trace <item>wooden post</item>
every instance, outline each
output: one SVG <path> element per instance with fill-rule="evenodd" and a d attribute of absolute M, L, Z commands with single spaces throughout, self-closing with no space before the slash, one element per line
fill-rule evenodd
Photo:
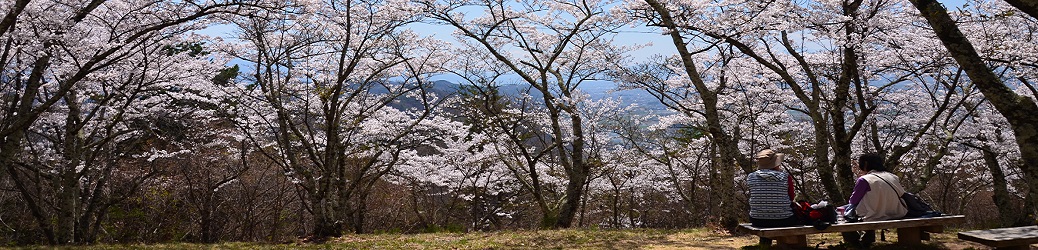
<path fill-rule="evenodd" d="M 807 247 L 807 242 L 806 235 L 795 235 L 793 236 L 787 236 L 779 237 L 778 240 L 779 244 L 791 247 L 798 248 L 802 248 Z"/>
<path fill-rule="evenodd" d="M 917 227 L 911 228 L 897 228 L 898 242 L 900 243 L 910 245 L 917 245 L 921 244 L 921 230 Z"/>

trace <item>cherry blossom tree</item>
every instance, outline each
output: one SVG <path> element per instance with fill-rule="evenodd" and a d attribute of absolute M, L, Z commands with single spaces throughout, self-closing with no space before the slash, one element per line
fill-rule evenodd
<path fill-rule="evenodd" d="M 516 202 L 508 198 L 510 193 L 517 193 L 518 189 L 514 178 L 499 160 L 496 148 L 499 143 L 478 130 L 459 121 L 449 121 L 442 118 L 428 125 L 436 127 L 439 134 L 425 147 L 406 152 L 402 164 L 391 175 L 394 182 L 406 185 L 412 190 L 413 208 L 423 228 L 451 225 L 453 216 L 461 217 L 467 224 L 467 229 L 478 230 L 500 228 L 503 220 L 514 212 L 505 208 L 508 203 Z M 456 103 L 452 105 L 466 105 Z"/>
<path fill-rule="evenodd" d="M 958 136 L 982 102 L 936 40 L 918 34 L 925 34 L 905 1 L 859 1 L 794 3 L 733 1 L 687 3 L 642 1 L 629 1 L 628 14 L 662 30 L 674 40 L 679 54 L 667 61 L 635 67 L 625 80 L 635 87 L 644 88 L 673 110 L 686 114 L 694 125 L 710 119 L 707 98 L 715 98 L 721 125 L 718 133 L 728 131 L 738 152 L 750 153 L 763 147 L 784 148 L 789 156 L 786 169 L 795 173 L 799 194 L 813 200 L 826 199 L 841 203 L 854 177 L 848 165 L 854 152 L 874 151 L 887 155 L 887 163 L 900 173 L 916 193 L 925 189 L 931 179 L 945 172 L 949 151 L 958 152 Z M 705 84 L 679 84 L 678 80 L 693 81 L 699 77 Z M 811 189 L 819 179 L 824 190 Z M 683 71 L 699 74 L 693 77 L 678 73 Z M 768 113 L 789 115 L 758 117 Z M 955 152 L 952 159 L 965 159 Z M 812 195 L 819 191 L 825 195 Z"/>
<path fill-rule="evenodd" d="M 578 87 L 587 82 L 603 78 L 611 63 L 622 60 L 622 49 L 611 44 L 612 31 L 623 24 L 606 9 L 610 3 L 606 1 L 562 1 L 503 1 L 475 2 L 453 1 L 421 1 L 429 11 L 428 16 L 440 23 L 452 26 L 457 29 L 456 35 L 465 43 L 464 48 L 474 49 L 487 55 L 483 57 L 503 66 L 506 73 L 517 78 L 519 82 L 532 87 L 541 116 L 535 117 L 534 124 L 543 124 L 545 131 L 535 131 L 536 138 L 524 137 L 511 129 L 505 130 L 521 157 L 510 167 L 520 174 L 524 189 L 533 194 L 542 212 L 542 227 L 571 227 L 577 214 L 589 176 L 598 161 L 588 150 L 589 137 L 585 130 L 586 118 L 578 109 L 578 103 L 582 100 Z M 554 199 L 547 198 L 541 182 L 546 170 L 561 172 L 565 189 L 562 203 L 556 206 Z M 479 9 L 485 11 L 485 15 L 473 18 L 465 16 L 466 9 Z M 499 82 L 486 82 L 482 87 L 492 90 Z M 527 138 L 541 140 L 532 147 L 525 142 Z M 528 109 L 522 109 L 516 115 L 524 119 Z"/>
<path fill-rule="evenodd" d="M 954 59 L 969 77 L 971 81 L 984 95 L 996 110 L 1004 116 L 1013 130 L 1021 157 L 1024 162 L 1021 166 L 1028 182 L 1028 206 L 1024 208 L 1033 216 L 1038 200 L 1038 170 L 1035 166 L 1038 161 L 1038 119 L 1032 114 L 1038 110 L 1034 97 L 1036 91 L 1031 82 L 1035 80 L 1031 74 L 1016 72 L 1021 63 L 1033 65 L 1035 58 L 1033 54 L 1033 38 L 1023 34 L 1034 33 L 1025 29 L 1035 27 L 1034 5 L 1015 1 L 1009 3 L 1022 9 L 1031 16 L 1008 15 L 1005 8 L 996 6 L 978 11 L 982 19 L 994 15 L 995 24 L 1012 22 L 1012 26 L 1001 26 L 1014 38 L 1007 42 L 1023 44 L 1022 51 L 1002 50 L 986 46 L 993 44 L 997 46 L 999 42 L 991 41 L 985 37 L 973 38 L 968 37 L 954 20 L 945 7 L 936 1 L 922 0 L 910 0 L 913 4 Z M 1015 92 L 1012 86 L 1017 80 L 1032 93 L 1022 94 Z M 995 71 L 1001 67 L 1003 72 L 1010 70 L 1019 77 L 1013 78 L 1005 77 Z M 1035 69 L 1029 66 L 1024 66 L 1024 72 Z M 979 35 L 988 35 L 994 32 L 979 32 Z M 989 65 L 988 61 L 996 61 L 996 65 Z M 1010 64 L 1004 66 L 998 64 Z"/>
<path fill-rule="evenodd" d="M 166 115 L 190 117 L 192 112 L 169 111 L 162 103 L 173 100 L 206 101 L 208 97 L 196 94 L 207 92 L 215 70 L 220 69 L 221 59 L 212 60 L 197 53 L 187 53 L 183 46 L 202 42 L 185 34 L 203 28 L 210 15 L 236 12 L 256 4 L 233 1 L 202 2 L 106 1 L 97 0 L 72 3 L 48 1 L 15 1 L 0 24 L 4 49 L 0 59 L 4 64 L 0 89 L 3 96 L 0 105 L 0 158 L 7 178 L 11 178 L 47 241 L 53 244 L 92 242 L 97 236 L 107 208 L 135 191 L 141 182 L 153 176 L 154 171 L 121 171 L 122 159 L 135 157 L 127 144 L 147 136 L 148 118 Z M 136 157 L 153 158 L 177 154 L 153 147 L 137 153 Z M 125 195 L 107 195 L 122 175 L 127 175 Z"/>
<path fill-rule="evenodd" d="M 801 3 L 732 1 L 694 5 L 676 2 L 629 2 L 635 16 L 647 20 L 650 25 L 660 25 L 679 47 L 701 47 L 705 49 L 688 49 L 693 52 L 707 53 L 710 49 L 724 44 L 735 50 L 759 64 L 765 72 L 759 72 L 790 91 L 800 103 L 788 103 L 790 111 L 802 113 L 812 121 L 813 143 L 812 163 L 829 198 L 845 197 L 851 186 L 853 177 L 849 166 L 854 142 L 878 104 L 876 96 L 893 86 L 906 81 L 915 74 L 909 69 L 898 68 L 895 60 L 882 60 L 884 51 L 899 49 L 890 45 L 896 34 L 904 34 L 897 21 L 906 18 L 903 5 L 889 1 L 806 2 Z"/>
<path fill-rule="evenodd" d="M 595 184 L 600 192 L 614 191 L 609 198 L 620 201 L 621 188 L 626 187 L 634 189 L 644 186 L 669 194 L 681 210 L 680 214 L 689 217 L 694 223 L 707 223 L 715 202 L 704 202 L 716 192 L 709 192 L 711 182 L 710 177 L 710 143 L 703 133 L 683 124 L 694 124 L 693 119 L 681 114 L 660 116 L 653 115 L 624 117 L 613 122 L 614 129 L 622 141 L 623 148 L 612 150 L 615 159 L 611 160 L 603 171 L 607 172 Z M 620 222 L 617 208 L 613 208 L 612 224 L 616 225 Z"/>
<path fill-rule="evenodd" d="M 709 158 L 717 165 L 708 172 L 717 173 L 717 178 L 710 178 L 710 186 L 719 188 L 715 193 L 731 193 L 735 191 L 731 177 L 736 175 L 736 171 L 751 172 L 753 168 L 752 160 L 740 151 L 739 143 L 744 137 L 741 124 L 756 124 L 755 120 L 767 116 L 751 104 L 763 101 L 765 105 L 777 100 L 766 98 L 766 95 L 756 95 L 757 98 L 746 98 L 754 91 L 743 87 L 759 79 L 745 76 L 745 69 L 731 52 L 731 46 L 711 46 L 694 51 L 690 51 L 685 40 L 676 33 L 671 33 L 671 38 L 678 48 L 678 56 L 669 60 L 654 62 L 637 66 L 621 74 L 620 78 L 633 88 L 643 88 L 669 108 L 680 113 L 689 119 L 688 130 L 709 138 L 712 145 L 703 150 L 718 151 L 717 158 L 711 154 Z M 708 210 L 719 210 L 740 206 L 735 196 L 719 195 L 716 203 Z M 668 12 L 657 2 L 649 3 L 660 16 L 660 22 L 665 26 L 676 27 Z M 721 220 L 726 227 L 734 228 L 737 224 L 737 215 L 729 213 L 717 213 L 724 216 Z M 750 151 L 758 147 L 757 142 L 751 139 Z M 750 133 L 769 129 L 758 130 L 751 125 Z M 727 92 L 732 92 L 731 96 L 737 99 L 727 99 Z M 699 65 L 706 65 L 701 70 Z M 781 146 L 776 144 L 768 146 Z"/>
<path fill-rule="evenodd" d="M 961 146 L 956 150 L 949 153 L 955 153 L 970 157 L 986 171 L 974 174 L 980 178 L 989 179 L 993 195 L 992 200 L 998 208 L 1000 223 L 1005 226 L 1019 226 L 1030 225 L 1034 221 L 1026 216 L 1030 213 L 1028 207 L 1034 206 L 1023 191 L 1027 189 L 1027 183 L 1020 170 L 1022 169 L 1019 150 L 1008 123 L 989 103 L 982 103 L 970 117 L 961 134 L 956 136 L 956 142 Z M 961 164 L 954 164 L 948 168 L 954 169 L 961 168 Z"/>
<path fill-rule="evenodd" d="M 434 112 L 443 99 L 429 92 L 428 76 L 438 71 L 446 56 L 446 46 L 432 39 L 420 37 L 403 27 L 417 20 L 419 9 L 403 1 L 376 2 L 360 1 L 306 1 L 290 3 L 280 10 L 259 13 L 251 17 L 236 20 L 243 43 L 240 57 L 252 64 L 252 72 L 240 92 L 247 97 L 236 107 L 242 128 L 263 152 L 283 168 L 286 176 L 298 185 L 314 220 L 313 236 L 318 239 L 341 235 L 342 230 L 364 233 L 367 198 L 373 187 L 399 164 L 403 153 L 424 143 L 434 133 L 426 133 L 423 124 Z"/>

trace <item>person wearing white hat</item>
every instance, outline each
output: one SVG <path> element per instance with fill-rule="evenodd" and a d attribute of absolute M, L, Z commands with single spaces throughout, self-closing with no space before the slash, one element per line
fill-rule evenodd
<path fill-rule="evenodd" d="M 758 170 L 748 175 L 746 180 L 749 190 L 749 216 L 752 226 L 760 228 L 793 226 L 799 223 L 791 207 L 794 195 L 794 189 L 792 176 L 781 170 L 781 165 L 784 155 L 769 149 L 764 149 L 754 156 Z M 760 245 L 770 245 L 772 240 L 761 237 Z"/>

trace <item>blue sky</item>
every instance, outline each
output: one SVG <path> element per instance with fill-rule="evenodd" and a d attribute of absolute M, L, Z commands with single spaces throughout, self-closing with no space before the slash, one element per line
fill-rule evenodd
<path fill-rule="evenodd" d="M 643 61 L 656 55 L 670 55 L 676 52 L 668 37 L 660 33 L 656 27 L 634 26 L 636 27 L 626 27 L 619 31 L 614 41 L 623 45 L 647 45 L 646 47 L 630 52 L 632 59 L 636 62 Z M 454 28 L 444 25 L 437 25 L 425 23 L 410 24 L 410 28 L 426 36 L 432 36 L 445 41 L 454 42 L 455 38 L 451 36 Z M 214 36 L 224 37 L 226 39 L 235 39 L 234 27 L 229 25 L 218 25 L 207 29 L 198 33 Z M 953 11 L 965 4 L 966 0 L 937 0 L 942 3 L 949 9 Z M 450 76 L 440 76 L 433 80 L 445 80 L 457 82 L 457 78 Z M 240 64 L 241 60 L 237 60 L 230 62 L 233 64 Z"/>
<path fill-rule="evenodd" d="M 631 57 L 635 62 L 644 61 L 656 55 L 671 55 L 677 53 L 668 36 L 661 34 L 656 27 L 647 27 L 643 25 L 634 27 L 626 27 L 619 31 L 614 41 L 622 45 L 647 45 L 647 46 L 631 52 Z M 412 28 L 422 34 L 435 37 L 445 41 L 457 41 L 451 35 L 454 29 L 450 26 L 421 23 L 411 25 Z M 967 0 L 937 0 L 945 5 L 951 12 L 964 5 Z M 437 80 L 442 80 L 455 81 L 457 78 L 450 76 L 437 77 Z"/>
<path fill-rule="evenodd" d="M 651 55 L 662 54 L 667 55 L 675 53 L 673 46 L 670 42 L 669 38 L 658 32 L 656 28 L 640 26 L 636 27 L 626 27 L 620 31 L 615 40 L 623 45 L 646 44 L 652 45 L 633 52 L 632 55 L 635 59 L 642 59 L 650 57 Z M 443 25 L 436 25 L 424 23 L 411 24 L 411 28 L 420 33 L 426 35 L 433 36 L 445 41 L 456 41 L 451 35 L 453 28 Z M 202 31 L 201 34 L 224 37 L 225 38 L 234 38 L 233 27 L 229 25 L 217 25 Z M 967 0 L 938 0 L 945 5 L 948 9 L 953 10 L 964 5 Z"/>
<path fill-rule="evenodd" d="M 660 33 L 656 27 L 648 27 L 641 26 L 637 27 L 626 27 L 620 31 L 616 38 L 617 41 L 624 45 L 645 44 L 653 45 L 637 51 L 632 56 L 638 59 L 643 59 L 655 54 L 664 54 L 668 55 L 676 52 L 668 37 Z M 413 25 L 414 29 L 420 33 L 434 36 L 442 40 L 453 42 L 454 38 L 450 36 L 453 31 L 451 27 L 421 23 Z M 949 9 L 953 11 L 958 7 L 963 6 L 967 0 L 937 0 L 942 3 Z"/>

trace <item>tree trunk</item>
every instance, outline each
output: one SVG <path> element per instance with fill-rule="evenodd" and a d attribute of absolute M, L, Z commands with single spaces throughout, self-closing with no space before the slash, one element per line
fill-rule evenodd
<path fill-rule="evenodd" d="M 579 208 L 585 191 L 584 189 L 590 173 L 590 165 L 584 160 L 584 137 L 583 133 L 582 120 L 575 109 L 570 109 L 571 115 L 571 127 L 573 135 L 572 150 L 569 156 L 570 165 L 566 171 L 568 179 L 565 201 L 560 208 L 558 218 L 554 226 L 557 228 L 567 228 L 571 227 Z M 560 157 L 566 157 L 564 152 L 563 147 L 559 147 Z M 562 140 L 562 137 L 558 136 L 554 140 Z"/>
<path fill-rule="evenodd" d="M 59 180 L 53 183 L 58 186 L 53 187 L 57 192 L 58 205 L 56 223 L 56 236 L 60 244 L 77 242 L 78 228 L 76 224 L 81 205 L 79 201 L 81 190 L 77 168 L 81 164 L 82 149 L 79 134 L 80 109 L 76 102 L 77 96 L 77 91 L 71 90 L 67 94 L 65 99 L 69 110 L 65 117 L 64 136 L 63 140 L 64 160 L 58 171 Z"/>
<path fill-rule="evenodd" d="M 565 201 L 561 207 L 555 225 L 556 228 L 568 228 L 572 226 L 572 222 L 574 219 L 584 192 L 583 188 L 587 178 L 586 173 L 579 173 L 584 171 L 577 170 L 578 173 L 570 176 L 569 182 L 567 184 Z"/>
<path fill-rule="evenodd" d="M 351 222 L 354 233 L 361 234 L 366 233 L 365 224 L 367 208 L 367 191 L 363 194 L 359 196 L 357 208 L 352 212 L 353 217 Z"/>
<path fill-rule="evenodd" d="M 21 140 L 24 135 L 21 131 L 16 131 L 4 138 L 0 147 L 0 163 L 4 163 L 0 167 L 5 168 L 6 172 L 13 182 L 15 187 L 33 216 L 39 228 L 49 244 L 59 244 L 52 225 L 48 219 L 49 217 L 29 190 L 31 187 L 20 177 L 15 165 L 15 157 L 21 148 Z"/>
<path fill-rule="evenodd" d="M 342 223 L 336 219 L 336 216 L 334 216 L 335 210 L 331 208 L 329 203 L 326 198 L 314 198 L 312 201 L 312 214 L 314 222 L 314 227 L 312 237 L 319 241 L 329 238 L 342 236 Z"/>
<path fill-rule="evenodd" d="M 843 23 L 844 35 L 849 43 L 842 45 L 842 58 L 840 62 L 841 72 L 836 82 L 833 105 L 829 107 L 832 120 L 833 141 L 830 142 L 834 153 L 833 164 L 818 165 L 826 168 L 831 167 L 835 168 L 838 192 L 830 194 L 831 200 L 841 200 L 849 197 L 855 182 L 855 177 L 851 169 L 852 153 L 852 143 L 860 130 L 861 124 L 869 114 L 869 110 L 863 110 L 856 119 L 852 119 L 851 129 L 847 127 L 846 108 L 851 96 L 850 90 L 853 82 L 856 86 L 860 86 L 859 65 L 857 61 L 858 57 L 855 44 L 851 44 L 860 33 L 857 26 L 857 22 L 849 21 Z M 858 13 L 863 0 L 843 1 L 842 14 L 852 20 L 860 20 Z"/>
<path fill-rule="evenodd" d="M 1014 132 L 1023 162 L 1021 166 L 1028 185 L 1027 204 L 1038 204 L 1034 199 L 1038 197 L 1038 172 L 1038 116 L 1033 115 L 1038 112 L 1038 105 L 1029 97 L 1017 95 L 991 70 L 981 58 L 975 48 L 961 32 L 954 21 L 943 6 L 934 0 L 911 0 L 912 4 L 916 7 L 934 30 L 937 36 L 945 46 L 956 61 L 965 71 L 974 84 L 997 110 L 1006 118 Z M 1025 207 L 1026 214 L 1033 219 L 1035 214 L 1034 207 Z"/>
<path fill-rule="evenodd" d="M 17 134 L 10 135 L 5 138 L 0 136 L 0 168 L 13 167 L 15 162 L 15 157 L 20 151 L 20 143 L 17 142 L 21 140 L 21 133 L 15 133 Z M 7 171 L 0 171 L 0 181 L 7 177 Z"/>
<path fill-rule="evenodd" d="M 1001 221 L 1001 226 L 1017 226 L 1026 225 L 1026 223 L 1020 223 L 1027 220 L 1021 220 L 1021 215 L 1019 207 L 1013 204 L 1012 196 L 1008 190 L 1008 184 L 1005 178 L 1006 177 L 998 161 L 997 156 L 987 145 L 981 149 L 983 155 L 984 161 L 990 172 L 993 180 L 993 194 L 992 198 L 994 203 L 998 209 Z"/>
<path fill-rule="evenodd" d="M 828 151 L 830 147 L 830 143 L 828 135 L 829 131 L 824 124 L 817 122 L 820 121 L 824 121 L 824 118 L 813 118 L 815 131 L 814 136 L 815 143 L 814 152 L 814 157 L 815 165 L 819 174 L 820 182 L 827 195 L 830 200 L 840 200 L 846 197 L 840 187 L 836 180 L 835 173 L 835 169 L 829 165 L 829 155 Z"/>
<path fill-rule="evenodd" d="M 56 223 L 55 230 L 56 228 L 55 236 L 59 244 L 66 244 L 75 243 L 76 227 L 75 223 L 77 218 L 79 190 L 78 180 L 75 176 L 74 170 L 64 173 L 59 176 L 60 181 L 53 183 L 60 186 L 53 187 L 58 191 L 57 197 L 58 206 L 56 211 L 57 215 L 55 222 Z"/>
<path fill-rule="evenodd" d="M 733 177 L 736 169 L 749 170 L 750 160 L 739 152 L 737 142 L 728 135 L 722 126 L 720 114 L 717 108 L 718 96 L 718 91 L 724 88 L 724 83 L 720 83 L 717 90 L 710 89 L 701 77 L 690 52 L 686 46 L 684 39 L 678 31 L 679 29 L 668 9 L 660 2 L 656 0 L 645 0 L 660 17 L 660 21 L 663 26 L 674 31 L 669 33 L 672 42 L 681 57 L 685 72 L 688 76 L 699 94 L 704 106 L 704 115 L 707 121 L 707 130 L 719 154 L 719 159 L 712 159 L 719 175 L 711 179 L 716 182 L 717 191 L 712 193 L 719 196 L 718 208 L 724 211 L 726 206 L 730 209 L 736 209 L 739 202 L 735 201 Z M 733 233 L 738 224 L 738 217 L 736 213 L 721 212 L 721 225 Z M 715 155 L 711 154 L 711 159 Z"/>
<path fill-rule="evenodd" d="M 1030 0 L 1006 0 L 1006 2 L 1024 12 L 1030 16 L 1034 18 L 1038 18 L 1038 1 Z"/>
<path fill-rule="evenodd" d="M 611 223 L 613 226 L 613 228 L 619 228 L 620 211 L 620 190 L 614 187 L 613 194 L 611 201 L 612 213 Z"/>

